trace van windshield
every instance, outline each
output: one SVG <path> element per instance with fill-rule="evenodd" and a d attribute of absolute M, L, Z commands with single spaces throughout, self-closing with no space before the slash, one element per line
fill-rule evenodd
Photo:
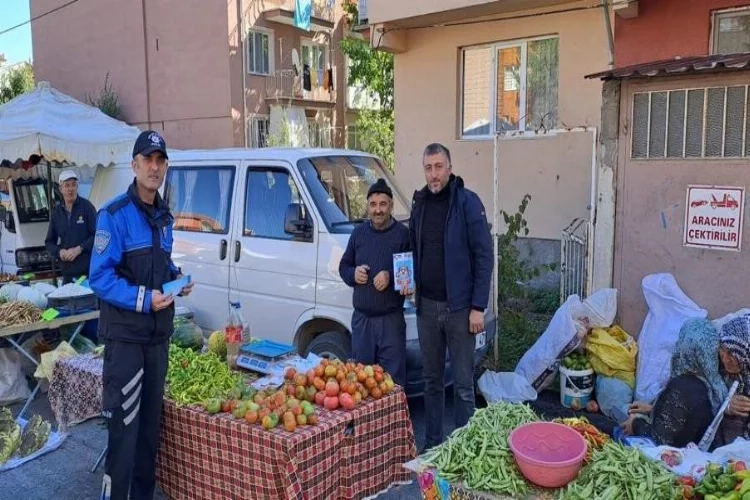
<path fill-rule="evenodd" d="M 380 178 L 384 178 L 394 193 L 393 216 L 400 221 L 407 221 L 409 214 L 408 205 L 394 185 L 391 178 L 376 159 L 369 157 L 350 155 L 308 157 L 298 161 L 298 168 L 304 181 L 330 232 L 345 233 L 351 232 L 355 225 L 368 217 L 366 199 L 369 188 Z"/>
<path fill-rule="evenodd" d="M 13 186 L 18 218 L 20 223 L 46 222 L 49 221 L 49 209 L 46 188 L 46 182 L 40 181 L 25 182 L 17 181 Z"/>

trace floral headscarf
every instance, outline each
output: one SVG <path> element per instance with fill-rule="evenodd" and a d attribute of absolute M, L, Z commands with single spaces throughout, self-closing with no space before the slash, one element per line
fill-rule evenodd
<path fill-rule="evenodd" d="M 706 385 L 714 414 L 716 414 L 728 395 L 728 388 L 720 373 L 719 354 L 720 339 L 718 333 L 711 321 L 703 319 L 692 319 L 685 322 L 681 328 L 672 359 L 672 377 L 690 374 L 697 376 Z"/>
<path fill-rule="evenodd" d="M 740 383 L 738 390 L 738 394 L 750 395 L 750 313 L 736 318 L 726 323 L 722 328 L 720 334 L 720 342 L 738 361 L 741 373 L 737 376 L 727 376 L 733 380 L 737 379 Z"/>

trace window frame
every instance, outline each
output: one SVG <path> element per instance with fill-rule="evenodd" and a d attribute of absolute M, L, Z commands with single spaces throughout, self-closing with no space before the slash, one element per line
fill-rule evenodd
<path fill-rule="evenodd" d="M 260 139 L 257 136 L 257 122 L 263 121 L 267 123 L 266 130 L 266 134 L 270 134 L 270 116 L 263 114 L 251 114 L 248 120 L 249 122 L 249 143 L 251 148 L 259 148 L 268 147 L 267 142 L 268 138 L 266 138 L 266 144 L 261 146 L 262 145 L 254 145 L 253 139 Z M 257 142 L 260 144 L 260 141 Z"/>
<path fill-rule="evenodd" d="M 711 11 L 711 26 L 709 42 L 709 55 L 717 55 L 716 51 L 718 44 L 718 39 L 719 33 L 718 26 L 720 18 L 725 17 L 732 17 L 737 15 L 746 16 L 750 16 L 750 5 L 744 6 L 723 9 L 719 9 Z"/>
<path fill-rule="evenodd" d="M 312 49 L 316 47 L 323 50 L 324 56 L 323 67 L 322 69 L 324 72 L 328 69 L 330 56 L 330 47 L 329 43 L 325 42 L 317 42 L 310 38 L 300 38 L 300 57 L 302 58 L 301 63 L 303 65 L 307 63 L 304 59 L 304 47 L 309 47 L 311 55 L 312 53 Z M 311 66 L 310 70 L 318 69 L 316 65 L 315 69 Z M 322 86 L 322 81 L 318 83 Z"/>
<path fill-rule="evenodd" d="M 558 39 L 558 62 L 559 60 L 559 46 L 560 34 L 554 34 L 525 38 L 514 40 L 459 47 L 458 67 L 460 90 L 459 94 L 458 139 L 465 141 L 484 141 L 492 139 L 497 133 L 496 127 L 497 91 L 499 74 L 497 66 L 498 52 L 505 49 L 519 47 L 521 51 L 519 91 L 521 95 L 519 107 L 519 122 L 518 129 L 505 133 L 513 133 L 526 132 L 526 101 L 527 79 L 527 55 L 529 43 L 543 40 Z M 492 49 L 490 93 L 490 133 L 483 135 L 465 135 L 463 121 L 464 115 L 465 93 L 464 82 L 465 78 L 464 65 L 464 58 L 467 51 L 487 48 Z M 560 81 L 560 67 L 558 63 L 558 86 Z M 558 91 L 558 110 L 559 108 L 559 89 Z"/>
<path fill-rule="evenodd" d="M 173 227 L 173 231 L 200 234 L 229 235 L 232 229 L 232 208 L 234 196 L 237 171 L 237 166 L 232 164 L 220 164 L 212 165 L 170 165 L 165 177 L 164 192 L 164 200 L 168 207 L 170 204 L 170 177 L 174 171 L 206 171 L 211 170 L 218 171 L 227 169 L 231 171 L 230 185 L 231 191 L 228 196 L 229 200 L 229 204 L 227 213 L 226 228 L 224 228 L 224 221 L 218 221 L 222 223 L 223 231 L 213 231 L 209 232 L 178 228 Z M 175 212 L 170 209 L 174 218 Z"/>
<path fill-rule="evenodd" d="M 242 224 L 239 230 L 239 236 L 243 238 L 248 238 L 286 242 L 291 242 L 314 243 L 315 227 L 315 221 L 310 209 L 309 203 L 304 199 L 303 192 L 300 188 L 300 184 L 290 169 L 283 166 L 269 165 L 250 165 L 246 167 L 243 200 Z M 308 235 L 290 235 L 290 238 L 282 238 L 262 235 L 246 234 L 248 202 L 249 200 L 250 174 L 256 172 L 264 173 L 268 172 L 283 173 L 287 174 L 294 183 L 307 220 L 310 224 L 311 228 Z"/>
<path fill-rule="evenodd" d="M 245 60 L 246 70 L 248 74 L 256 76 L 272 76 L 275 72 L 275 57 L 274 46 L 275 44 L 274 31 L 268 28 L 256 26 L 248 28 L 245 35 Z M 265 73 L 251 70 L 250 57 L 251 52 L 250 45 L 255 43 L 253 35 L 257 33 L 262 34 L 268 37 L 268 43 L 269 47 L 268 54 L 268 73 Z"/>

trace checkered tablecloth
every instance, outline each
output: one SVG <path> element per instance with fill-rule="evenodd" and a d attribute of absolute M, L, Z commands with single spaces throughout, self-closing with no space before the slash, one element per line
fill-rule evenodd
<path fill-rule="evenodd" d="M 48 392 L 49 401 L 56 418 L 59 430 L 64 431 L 69 427 L 95 417 L 101 416 L 102 411 L 103 365 L 103 359 L 94 357 L 91 353 L 60 360 L 55 365 Z"/>
<path fill-rule="evenodd" d="M 178 407 L 170 401 L 166 401 L 162 429 L 162 437 L 157 469 L 160 485 L 169 498 L 174 500 L 213 499 L 355 499 L 366 498 L 388 489 L 391 485 L 411 482 L 411 473 L 401 466 L 416 455 L 415 443 L 404 392 L 399 391 L 378 401 L 371 401 L 350 412 L 344 411 L 329 412 L 319 408 L 319 423 L 290 433 L 282 429 L 266 430 L 257 425 L 249 425 L 226 414 L 212 416 L 199 409 Z"/>
<path fill-rule="evenodd" d="M 161 487 L 171 500 L 294 499 L 360 499 L 375 495 L 395 484 L 410 482 L 412 475 L 401 465 L 416 457 L 415 442 L 405 395 L 400 390 L 377 401 L 371 400 L 351 411 L 327 411 L 318 407 L 318 425 L 301 427 L 292 434 L 280 428 L 269 431 L 233 418 L 229 414 L 209 415 L 200 408 L 178 407 L 167 399 L 164 404 L 160 449 L 156 471 Z M 103 361 L 86 354 L 58 361 L 49 390 L 49 397 L 59 425 L 70 426 L 101 414 L 102 369 Z"/>

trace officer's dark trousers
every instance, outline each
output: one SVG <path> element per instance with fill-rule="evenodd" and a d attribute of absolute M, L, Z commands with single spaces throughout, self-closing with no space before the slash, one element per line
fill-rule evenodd
<path fill-rule="evenodd" d="M 395 383 L 404 387 L 406 383 L 406 326 L 403 311 L 396 311 L 387 315 L 371 317 L 355 310 L 352 319 L 352 355 L 356 361 L 365 364 L 379 364 L 391 375 Z"/>
<path fill-rule="evenodd" d="M 105 413 L 109 414 L 108 450 L 105 465 L 105 490 L 107 481 L 111 481 L 110 500 L 135 500 L 152 499 L 155 487 L 155 461 L 159 439 L 162 402 L 168 359 L 168 341 L 152 344 L 144 344 L 105 340 L 103 380 L 104 384 L 103 405 Z"/>

